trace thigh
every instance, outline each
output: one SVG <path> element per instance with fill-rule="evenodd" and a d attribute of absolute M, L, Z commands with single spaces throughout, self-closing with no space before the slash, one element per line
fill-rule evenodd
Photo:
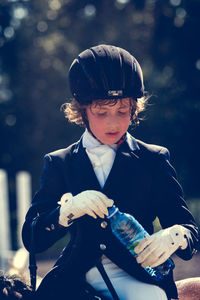
<path fill-rule="evenodd" d="M 147 300 L 145 299 L 152 300 L 167 300 L 167 297 L 165 291 L 159 287 L 151 284 L 144 283 L 135 279 L 136 278 L 129 277 L 131 278 L 127 277 L 126 278 L 117 280 L 114 280 L 113 284 L 116 288 L 117 289 L 120 300 Z"/>
<path fill-rule="evenodd" d="M 157 286 L 143 283 L 142 284 L 138 284 L 135 282 L 128 282 L 124 283 L 124 282 L 120 280 L 119 282 L 115 280 L 113 281 L 112 282 L 114 287 L 117 293 L 120 300 L 167 300 L 166 292 Z M 103 300 L 113 300 L 113 299 L 111 295 L 106 286 L 102 287 L 102 288 L 99 294 L 100 298 L 101 296 Z"/>
<path fill-rule="evenodd" d="M 138 280 L 134 278 L 124 271 L 118 268 L 117 271 L 110 266 L 109 268 L 106 268 L 107 273 L 118 295 L 120 300 L 167 300 L 167 297 L 165 291 L 159 287 L 155 285 L 145 283 Z M 88 274 L 87 278 L 89 282 L 93 287 L 95 289 L 100 293 L 103 299 L 113 300 L 113 299 L 109 292 L 105 283 L 95 267 Z"/>

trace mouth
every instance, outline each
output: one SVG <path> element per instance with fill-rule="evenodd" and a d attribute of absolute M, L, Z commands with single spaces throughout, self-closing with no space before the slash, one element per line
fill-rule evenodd
<path fill-rule="evenodd" d="M 120 133 L 118 132 L 107 132 L 106 135 L 112 137 L 114 137 L 118 135 Z"/>

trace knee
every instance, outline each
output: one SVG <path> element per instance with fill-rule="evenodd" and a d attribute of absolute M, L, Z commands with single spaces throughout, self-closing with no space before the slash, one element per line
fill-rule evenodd
<path fill-rule="evenodd" d="M 178 290 L 179 300 L 195 300 L 199 299 L 200 295 L 200 277 L 196 277 L 192 278 L 189 278 L 177 281 L 176 284 Z"/>

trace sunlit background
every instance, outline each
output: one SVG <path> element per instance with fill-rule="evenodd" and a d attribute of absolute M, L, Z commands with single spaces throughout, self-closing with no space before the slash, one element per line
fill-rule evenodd
<path fill-rule="evenodd" d="M 7 172 L 9 180 L 9 203 L 11 212 L 12 240 L 13 248 L 17 248 L 14 234 L 17 221 L 15 212 L 16 204 L 15 179 L 16 173 L 22 170 L 31 173 L 33 194 L 39 186 L 39 179 L 43 161 L 43 156 L 47 153 L 67 146 L 78 139 L 83 130 L 77 126 L 69 124 L 60 110 L 61 105 L 71 98 L 67 81 L 67 72 L 72 61 L 82 50 L 100 43 L 111 44 L 125 48 L 133 54 L 139 60 L 144 72 L 146 90 L 152 95 L 147 110 L 143 116 L 144 120 L 132 134 L 148 143 L 160 144 L 169 148 L 171 155 L 171 160 L 177 171 L 178 178 L 184 189 L 186 201 L 192 208 L 198 223 L 200 223 L 200 147 L 200 50 L 199 39 L 200 17 L 200 0 L 178 0 L 63 0 L 0 0 L 0 142 L 0 168 Z"/>

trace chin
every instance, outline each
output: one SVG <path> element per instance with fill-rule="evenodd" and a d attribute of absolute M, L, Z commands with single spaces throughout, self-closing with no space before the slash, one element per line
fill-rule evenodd
<path fill-rule="evenodd" d="M 118 139 L 112 139 L 114 140 L 110 139 L 108 140 L 106 140 L 102 141 L 103 144 L 112 145 L 117 143 Z"/>

